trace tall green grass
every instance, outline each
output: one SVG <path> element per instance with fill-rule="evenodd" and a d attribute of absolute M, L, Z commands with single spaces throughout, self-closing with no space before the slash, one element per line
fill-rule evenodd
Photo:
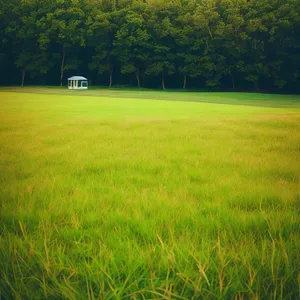
<path fill-rule="evenodd" d="M 217 94 L 140 92 L 131 99 L 127 92 L 110 93 L 100 96 L 98 91 L 92 94 L 47 94 L 49 90 L 24 89 L 23 92 L 0 92 L 0 294 L 7 299 L 248 299 L 297 299 L 300 295 L 299 283 L 300 273 L 300 227 L 299 222 L 300 192 L 300 98 L 287 96 L 287 104 L 284 96 L 256 95 L 257 106 L 229 105 L 236 98 L 249 100 L 249 94 Z M 193 98 L 212 97 L 219 104 L 186 102 Z M 264 104 L 276 101 L 277 109 Z"/>

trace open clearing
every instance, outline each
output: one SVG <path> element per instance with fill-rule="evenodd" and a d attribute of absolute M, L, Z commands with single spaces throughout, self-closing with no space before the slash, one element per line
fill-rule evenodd
<path fill-rule="evenodd" d="M 300 96 L 288 96 L 249 94 L 152 92 L 95 90 L 80 92 L 57 89 L 0 89 L 0 291 L 6 298 L 25 299 L 148 299 L 251 298 L 294 299 L 299 297 L 300 268 Z"/>

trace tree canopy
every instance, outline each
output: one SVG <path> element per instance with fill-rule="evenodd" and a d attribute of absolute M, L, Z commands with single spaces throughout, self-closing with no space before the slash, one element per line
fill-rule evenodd
<path fill-rule="evenodd" d="M 128 85 L 153 88 L 204 88 L 293 92 L 300 92 L 300 0 L 57 0 L 53 1 L 27 0 L 2 0 L 0 4 L 0 61 L 1 67 L 0 84 L 4 85 L 17 84 L 35 84 L 64 85 L 69 75 L 84 75 L 95 85 Z"/>

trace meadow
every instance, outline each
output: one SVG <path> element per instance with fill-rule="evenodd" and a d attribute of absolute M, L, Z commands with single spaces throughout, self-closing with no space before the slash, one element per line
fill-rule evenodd
<path fill-rule="evenodd" d="M 232 93 L 128 91 L 100 89 L 84 91 L 44 88 L 1 88 L 0 93 L 0 293 L 3 299 L 297 299 L 300 295 L 300 96 Z"/>

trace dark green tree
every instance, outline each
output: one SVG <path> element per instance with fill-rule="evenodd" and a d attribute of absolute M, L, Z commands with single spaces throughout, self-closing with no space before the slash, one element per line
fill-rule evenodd
<path fill-rule="evenodd" d="M 300 67 L 300 0 L 146 0 L 57 0 L 53 1 L 27 0 L 1 0 L 0 5 L 0 62 L 2 69 L 8 70 L 6 83 L 13 82 L 22 74 L 22 85 L 28 76 L 36 83 L 39 76 L 47 83 L 52 81 L 59 72 L 59 84 L 62 85 L 65 73 L 71 70 L 92 76 L 105 74 L 109 75 L 109 86 L 113 80 L 130 83 L 134 74 L 138 86 L 142 85 L 141 80 L 147 75 L 149 79 L 147 83 L 153 86 L 156 78 L 160 76 L 162 89 L 166 87 L 166 79 L 170 74 L 179 87 L 187 88 L 188 78 L 197 78 L 199 88 L 205 81 L 205 86 L 212 88 L 249 89 L 294 92 L 299 91 Z"/>
<path fill-rule="evenodd" d="M 78 4 L 80 2 L 64 1 L 58 1 L 56 5 L 56 9 L 52 12 L 54 4 L 49 6 L 49 12 L 38 21 L 38 27 L 41 31 L 39 38 L 39 44 L 41 49 L 53 52 L 53 57 L 60 61 L 60 87 L 63 83 L 64 73 L 67 70 L 73 70 L 78 68 L 81 62 L 78 53 L 80 52 L 80 48 L 85 46 L 86 42 L 86 16 L 83 10 Z"/>
<path fill-rule="evenodd" d="M 116 59 L 113 42 L 116 29 L 116 26 L 113 22 L 113 15 L 106 13 L 98 12 L 96 15 L 88 18 L 89 26 L 89 45 L 93 50 L 92 62 L 89 64 L 89 68 L 96 71 L 98 75 L 99 74 L 107 73 L 109 76 L 109 87 L 111 87 L 113 83 L 113 75 L 114 69 L 116 65 Z"/>
<path fill-rule="evenodd" d="M 149 43 L 150 37 L 148 33 L 146 28 L 146 24 L 141 13 L 131 10 L 126 14 L 124 22 L 119 29 L 116 34 L 114 43 L 115 49 L 114 53 L 118 58 L 121 63 L 121 73 L 126 74 L 134 73 L 136 78 L 139 89 L 141 85 L 141 74 L 145 69 L 147 65 L 149 58 L 149 50 L 150 46 Z"/>

